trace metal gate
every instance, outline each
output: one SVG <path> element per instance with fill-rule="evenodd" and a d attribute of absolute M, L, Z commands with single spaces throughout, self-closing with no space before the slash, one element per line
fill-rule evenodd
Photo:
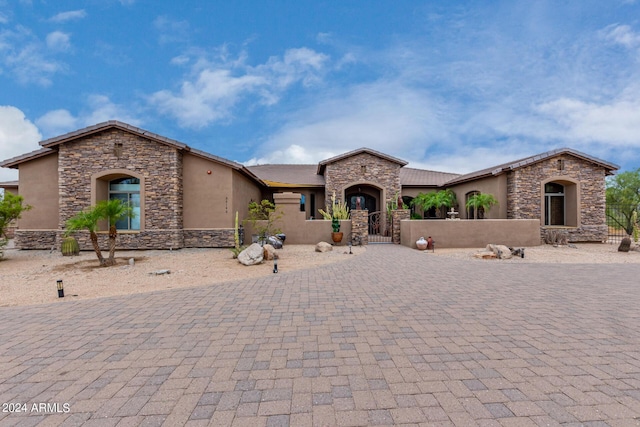
<path fill-rule="evenodd" d="M 377 211 L 369 214 L 368 223 L 368 234 L 369 232 L 368 241 L 370 243 L 392 243 L 392 233 L 390 229 L 391 225 L 382 211 Z"/>

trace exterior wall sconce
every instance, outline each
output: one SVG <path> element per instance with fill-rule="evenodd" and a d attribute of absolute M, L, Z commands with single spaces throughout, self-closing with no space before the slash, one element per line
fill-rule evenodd
<path fill-rule="evenodd" d="M 63 298 L 64 296 L 63 281 L 64 280 L 60 279 L 58 280 L 57 281 L 57 286 L 58 296 L 59 298 Z"/>
<path fill-rule="evenodd" d="M 207 170 L 207 174 L 210 175 L 212 174 L 212 171 L 211 170 Z"/>

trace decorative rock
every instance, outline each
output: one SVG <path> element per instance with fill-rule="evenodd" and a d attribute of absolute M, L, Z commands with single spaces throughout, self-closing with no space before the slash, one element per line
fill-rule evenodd
<path fill-rule="evenodd" d="M 263 254 L 264 260 L 273 260 L 276 255 L 275 254 L 275 250 L 276 250 L 273 246 L 269 244 L 265 244 L 263 247 Z"/>
<path fill-rule="evenodd" d="M 241 264 L 249 266 L 250 265 L 254 265 L 262 263 L 264 256 L 264 252 L 263 247 L 256 243 L 254 243 L 239 254 L 237 259 Z"/>
<path fill-rule="evenodd" d="M 149 273 L 151 275 L 163 275 L 170 274 L 170 270 L 166 269 L 162 270 L 159 270 Z"/>
<path fill-rule="evenodd" d="M 269 236 L 267 239 L 268 244 L 269 244 L 276 249 L 282 249 L 283 245 L 283 241 L 281 241 L 278 237 L 274 236 Z"/>
<path fill-rule="evenodd" d="M 624 237 L 621 242 L 618 248 L 618 251 L 623 252 L 629 252 L 631 245 L 631 239 L 628 237 Z"/>
<path fill-rule="evenodd" d="M 489 251 L 491 251 L 495 253 L 498 259 L 508 259 L 512 258 L 511 250 L 506 246 L 504 245 L 500 245 L 490 244 L 485 248 Z"/>
<path fill-rule="evenodd" d="M 485 250 L 486 251 L 482 251 L 475 254 L 474 255 L 475 258 L 488 259 L 493 259 L 497 258 L 497 256 L 494 252 Z"/>
<path fill-rule="evenodd" d="M 331 251 L 333 250 L 333 246 L 330 244 L 326 242 L 318 242 L 320 243 L 316 244 L 315 251 L 324 253 L 325 252 Z"/>
<path fill-rule="evenodd" d="M 134 266 L 135 262 L 135 259 L 134 258 L 130 258 L 128 261 L 128 262 L 130 266 Z"/>

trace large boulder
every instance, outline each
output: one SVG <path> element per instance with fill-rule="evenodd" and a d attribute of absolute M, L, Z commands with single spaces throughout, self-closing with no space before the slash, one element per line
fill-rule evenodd
<path fill-rule="evenodd" d="M 618 251 L 623 252 L 629 252 L 632 244 L 631 239 L 628 237 L 624 237 L 621 242 L 618 248 Z"/>
<path fill-rule="evenodd" d="M 270 261 L 274 259 L 275 254 L 276 250 L 273 246 L 269 244 L 265 244 L 263 247 L 263 252 L 264 260 Z"/>
<path fill-rule="evenodd" d="M 331 251 L 333 250 L 333 246 L 330 244 L 326 242 L 320 242 L 316 244 L 315 251 L 318 252 L 326 252 Z"/>
<path fill-rule="evenodd" d="M 508 259 L 512 258 L 512 254 L 510 248 L 504 245 L 489 244 L 486 248 L 487 250 L 492 252 L 495 253 L 498 259 Z"/>
<path fill-rule="evenodd" d="M 256 243 L 254 243 L 240 253 L 237 258 L 240 263 L 247 266 L 259 264 L 263 262 L 264 256 L 264 252 L 263 247 Z"/>

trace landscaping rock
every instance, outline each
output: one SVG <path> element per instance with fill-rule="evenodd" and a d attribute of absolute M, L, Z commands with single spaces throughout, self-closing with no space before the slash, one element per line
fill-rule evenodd
<path fill-rule="evenodd" d="M 624 237 L 621 242 L 618 248 L 618 251 L 621 252 L 629 252 L 631 245 L 631 239 L 628 237 Z"/>
<path fill-rule="evenodd" d="M 241 264 L 249 266 L 250 265 L 254 265 L 262 263 L 264 258 L 264 252 L 263 247 L 256 243 L 252 244 L 238 255 L 238 260 Z"/>
<path fill-rule="evenodd" d="M 320 242 L 316 244 L 315 251 L 324 253 L 325 252 L 331 251 L 333 250 L 333 246 L 330 244 L 326 242 Z"/>
<path fill-rule="evenodd" d="M 495 253 L 498 259 L 508 259 L 512 258 L 511 250 L 506 246 L 504 245 L 489 244 L 486 248 L 489 251 L 491 251 Z"/>
<path fill-rule="evenodd" d="M 263 247 L 263 254 L 264 260 L 269 260 L 269 261 L 274 259 L 275 255 L 276 248 L 269 244 L 265 244 Z"/>
<path fill-rule="evenodd" d="M 276 249 L 282 249 L 283 245 L 283 241 L 278 238 L 279 237 L 273 236 L 269 236 L 267 239 L 267 243 L 269 244 Z"/>
<path fill-rule="evenodd" d="M 486 251 L 482 251 L 475 254 L 474 255 L 475 258 L 486 259 L 493 259 L 497 258 L 497 256 L 493 251 L 489 251 L 485 250 Z"/>

